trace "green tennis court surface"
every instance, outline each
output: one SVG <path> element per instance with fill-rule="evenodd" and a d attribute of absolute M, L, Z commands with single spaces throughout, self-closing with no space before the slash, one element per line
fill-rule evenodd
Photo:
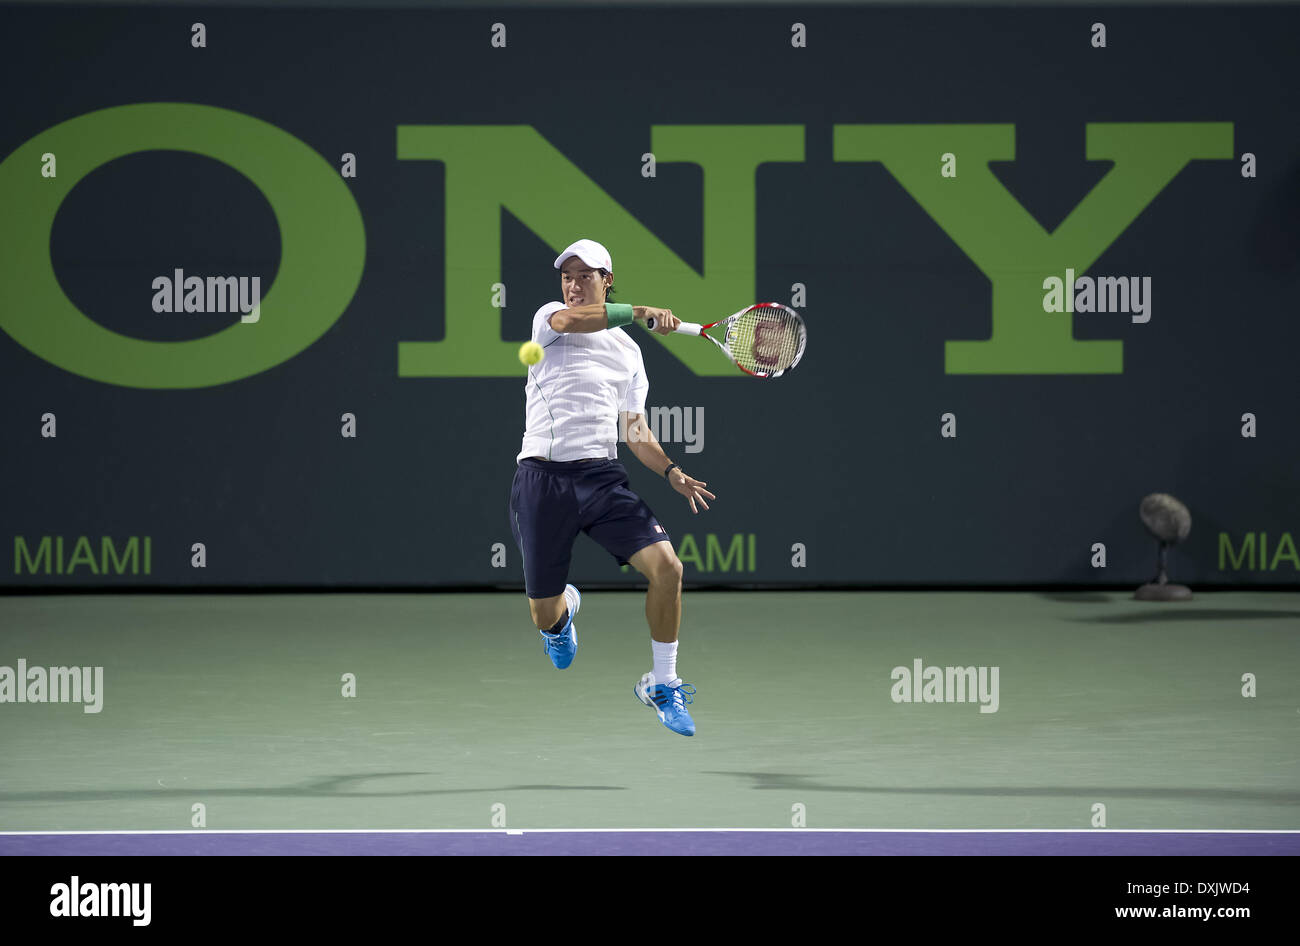
<path fill-rule="evenodd" d="M 90 715 L 77 703 L 0 703 L 0 830 L 185 830 L 202 804 L 208 829 L 789 827 L 801 813 L 809 828 L 1090 828 L 1098 803 L 1112 829 L 1300 829 L 1300 647 L 1300 597 L 1288 592 L 1202 592 L 1191 604 L 1147 604 L 1118 593 L 686 592 L 679 672 L 696 687 L 696 738 L 674 736 L 632 695 L 633 683 L 651 664 L 641 594 L 587 592 L 577 623 L 579 652 L 572 668 L 556 672 L 544 655 L 521 594 L 0 596 L 0 667 L 103 666 L 102 712 Z M 998 668 L 997 712 L 977 702 L 895 703 L 892 670 L 922 666 Z M 1242 697 L 1243 674 L 1255 674 L 1258 696 Z M 344 674 L 355 674 L 356 697 L 342 696 Z"/>

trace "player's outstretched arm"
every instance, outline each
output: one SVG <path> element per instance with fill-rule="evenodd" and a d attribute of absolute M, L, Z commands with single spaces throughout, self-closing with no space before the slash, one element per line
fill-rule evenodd
<path fill-rule="evenodd" d="M 624 438 L 629 448 L 646 467 L 661 475 L 673 464 L 661 447 L 645 420 L 645 415 L 622 412 L 620 416 Z M 706 500 L 715 500 L 716 496 L 706 489 L 707 483 L 693 478 L 678 468 L 672 470 L 668 477 L 669 482 L 673 489 L 687 498 L 693 512 L 698 513 L 697 505 L 706 510 L 710 509 Z"/>
<path fill-rule="evenodd" d="M 605 303 L 598 303 L 589 305 L 577 306 L 556 311 L 549 318 L 551 328 L 558 333 L 594 333 L 609 328 L 609 320 Z M 644 325 L 647 318 L 652 317 L 657 321 L 653 332 L 663 335 L 671 334 L 680 322 L 669 309 L 646 306 L 632 306 L 634 319 Z"/>

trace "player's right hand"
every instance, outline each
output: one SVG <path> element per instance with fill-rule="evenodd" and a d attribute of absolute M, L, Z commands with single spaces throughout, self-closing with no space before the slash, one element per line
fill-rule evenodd
<path fill-rule="evenodd" d="M 680 319 L 673 315 L 670 309 L 645 306 L 633 308 L 637 318 L 648 325 L 650 318 L 656 322 L 652 330 L 655 334 L 665 335 L 672 334 L 680 323 Z"/>

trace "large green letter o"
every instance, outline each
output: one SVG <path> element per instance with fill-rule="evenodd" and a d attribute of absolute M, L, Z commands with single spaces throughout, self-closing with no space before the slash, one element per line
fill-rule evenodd
<path fill-rule="evenodd" d="M 315 342 L 342 315 L 359 285 L 365 257 L 365 235 L 360 209 L 336 170 L 304 142 L 268 123 L 231 110 L 194 104 L 158 103 L 112 107 L 70 119 L 34 137 L 0 162 L 0 230 L 6 250 L 0 254 L 0 327 L 32 353 L 67 371 L 101 382 L 140 388 L 200 388 L 244 379 L 282 363 Z M 271 290 L 263 293 L 258 323 L 236 323 L 205 338 L 166 343 L 128 337 L 101 326 L 75 307 L 59 285 L 49 253 L 54 217 L 67 194 L 86 174 L 113 159 L 148 150 L 186 151 L 221 161 L 246 176 L 267 197 L 281 233 L 281 262 Z M 49 180 L 40 175 L 42 154 L 56 155 L 58 176 Z M 142 306 L 152 299 L 152 289 L 141 286 Z"/>

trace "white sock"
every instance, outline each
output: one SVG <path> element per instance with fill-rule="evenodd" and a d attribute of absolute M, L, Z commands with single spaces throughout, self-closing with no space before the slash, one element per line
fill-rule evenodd
<path fill-rule="evenodd" d="M 677 678 L 676 665 L 678 642 L 661 642 L 652 640 L 653 666 L 653 672 L 656 684 L 669 684 Z"/>

